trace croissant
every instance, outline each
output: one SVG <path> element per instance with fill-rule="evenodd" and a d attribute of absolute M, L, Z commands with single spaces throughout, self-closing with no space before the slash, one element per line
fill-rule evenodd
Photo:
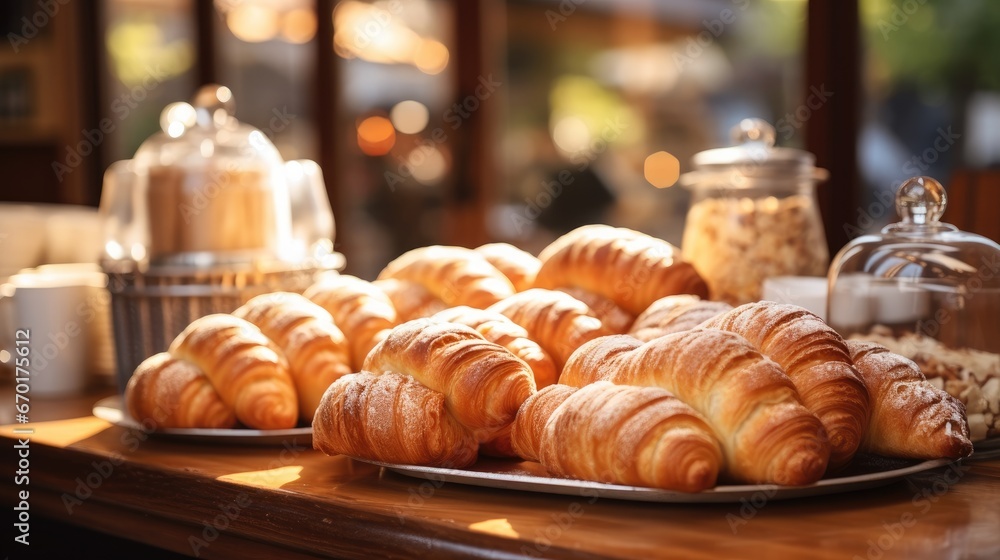
<path fill-rule="evenodd" d="M 444 302 L 421 285 L 415 282 L 392 279 L 382 279 L 372 283 L 387 295 L 396 311 L 400 323 L 415 319 L 428 317 L 448 307 Z"/>
<path fill-rule="evenodd" d="M 582 288 L 608 298 L 633 315 L 638 315 L 654 301 L 662 297 L 675 294 L 693 294 L 705 298 L 708 294 L 707 285 L 690 264 L 680 260 L 680 250 L 666 242 L 632 230 L 601 225 L 587 225 L 565 234 L 543 250 L 539 256 L 541 265 L 535 280 L 535 287 L 553 289 L 570 286 Z"/>
<path fill-rule="evenodd" d="M 558 372 L 554 361 L 537 343 L 530 339 L 527 331 L 500 313 L 477 309 L 466 306 L 460 306 L 445 310 L 434 315 L 432 319 L 439 321 L 461 324 L 473 328 L 489 341 L 501 345 L 526 363 L 533 371 L 536 388 L 541 388 L 556 383 Z"/>
<path fill-rule="evenodd" d="M 855 369 L 843 339 L 819 317 L 798 306 L 765 301 L 744 305 L 715 317 L 702 326 L 729 331 L 743 336 L 763 354 L 782 367 L 794 384 L 805 407 L 815 414 L 823 424 L 830 439 L 831 448 L 830 467 L 837 468 L 849 462 L 858 448 L 868 425 L 870 411 L 869 396 L 864 383 Z"/>
<path fill-rule="evenodd" d="M 390 299 L 383 291 L 366 281 L 350 275 L 334 275 L 316 283 L 304 292 L 304 296 L 321 306 L 333 317 L 335 323 L 347 337 L 351 355 L 351 367 L 354 372 L 360 370 L 365 358 L 371 349 L 387 335 L 389 330 L 398 323 L 398 316 Z"/>
<path fill-rule="evenodd" d="M 535 277 L 540 267 L 540 261 L 533 255 L 507 243 L 492 243 L 483 245 L 474 250 L 480 254 L 491 264 L 507 277 L 518 292 L 524 291 L 534 286 Z"/>
<path fill-rule="evenodd" d="M 582 346 L 565 366 L 559 382 L 578 387 L 600 380 L 639 386 L 658 386 L 668 390 L 704 416 L 722 444 L 728 476 L 750 483 L 772 483 L 788 485 L 805 485 L 817 481 L 826 470 L 830 448 L 825 430 L 817 418 L 801 405 L 792 382 L 779 366 L 763 356 L 747 341 L 734 333 L 705 329 L 695 329 L 661 337 L 644 343 L 623 334 L 594 340 Z"/>
<path fill-rule="evenodd" d="M 562 384 L 554 384 L 540 390 L 527 399 L 520 407 L 511 430 L 511 442 L 512 448 L 517 455 L 525 460 L 539 461 L 540 449 L 546 424 L 554 412 L 567 398 L 578 389 Z"/>
<path fill-rule="evenodd" d="M 303 419 L 310 422 L 326 389 L 338 378 L 351 372 L 349 348 L 344 335 L 334 323 L 330 313 L 301 295 L 287 292 L 276 292 L 255 297 L 233 312 L 233 315 L 254 324 L 279 347 L 287 360 L 298 397 L 299 412 Z"/>
<path fill-rule="evenodd" d="M 660 387 L 637 387 L 598 382 L 569 392 L 552 388 L 533 395 L 518 414 L 514 430 L 519 432 L 521 424 L 543 424 L 538 454 L 542 465 L 552 474 L 609 483 L 652 487 L 688 492 L 697 492 L 714 486 L 723 462 L 722 451 L 711 429 L 700 414 Z M 532 400 L 543 401 L 551 394 L 556 405 L 529 405 Z M 531 413 L 551 413 L 548 417 L 531 417 Z"/>
<path fill-rule="evenodd" d="M 258 429 L 287 429 L 295 426 L 299 415 L 296 391 L 284 357 L 272 348 L 272 342 L 252 324 L 228 314 L 212 314 L 193 321 L 172 343 L 168 351 L 172 356 L 192 363 L 204 372 L 226 405 L 234 409 L 237 419 L 248 427 Z"/>
<path fill-rule="evenodd" d="M 913 362 L 876 343 L 848 340 L 846 343 L 855 365 L 870 393 L 872 408 L 870 422 L 861 446 L 862 450 L 882 455 L 924 459 L 965 457 L 973 451 L 964 405 L 946 392 L 931 385 Z"/>
<path fill-rule="evenodd" d="M 628 334 L 642 341 L 647 341 L 672 333 L 692 329 L 713 318 L 732 309 L 731 305 L 725 302 L 704 300 L 696 296 L 690 295 L 674 295 L 659 299 L 654 302 L 636 318 L 631 327 Z"/>
<path fill-rule="evenodd" d="M 535 341 L 555 360 L 557 369 L 561 370 L 569 356 L 582 344 L 595 338 L 612 334 L 597 318 L 587 305 L 563 292 L 536 288 L 521 292 L 491 306 L 488 310 L 505 315 L 514 322 L 526 329 L 531 339 Z"/>
<path fill-rule="evenodd" d="M 422 285 L 449 306 L 465 305 L 482 309 L 516 292 L 509 280 L 480 254 L 470 249 L 447 246 L 429 246 L 408 251 L 388 264 L 379 276 L 379 280 L 390 278 L 413 281 Z"/>
<path fill-rule="evenodd" d="M 635 319 L 635 316 L 621 308 L 611 300 L 598 294 L 580 288 L 570 287 L 559 288 L 559 290 L 586 304 L 594 314 L 611 333 L 618 334 L 626 333 Z"/>
<path fill-rule="evenodd" d="M 393 373 L 378 375 L 364 372 L 345 376 L 336 381 L 324 395 L 313 421 L 313 447 L 330 455 L 343 454 L 357 458 L 390 463 L 455 468 L 466 467 L 476 461 L 478 445 L 472 434 L 448 412 L 443 395 L 426 387 L 409 377 Z"/>
<path fill-rule="evenodd" d="M 145 360 L 137 367 L 126 387 L 125 401 L 129 414 L 147 428 L 153 429 L 172 428 L 231 428 L 236 426 L 237 421 L 233 410 L 225 404 L 204 373 L 193 364 L 174 358 L 165 352 L 156 354 Z"/>
<path fill-rule="evenodd" d="M 526 364 L 500 345 L 488 341 L 474 329 L 462 325 L 424 320 L 414 320 L 398 326 L 368 354 L 363 370 L 377 374 L 392 372 L 409 375 L 427 387 L 444 395 L 447 408 L 458 421 L 471 430 L 481 444 L 500 438 L 495 444 L 496 449 L 512 454 L 509 445 L 509 428 L 520 406 L 535 390 L 533 374 Z"/>

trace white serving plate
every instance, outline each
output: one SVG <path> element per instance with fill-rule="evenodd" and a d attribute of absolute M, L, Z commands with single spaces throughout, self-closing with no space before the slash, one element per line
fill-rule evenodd
<path fill-rule="evenodd" d="M 92 409 L 94 416 L 120 427 L 143 432 L 155 437 L 198 443 L 265 446 L 283 445 L 289 443 L 312 446 L 312 426 L 278 430 L 257 430 L 244 428 L 222 429 L 170 429 L 148 430 L 129 415 L 123 404 L 122 397 L 116 395 L 99 400 Z"/>
<path fill-rule="evenodd" d="M 770 485 L 723 485 L 698 493 L 689 493 L 550 477 L 539 463 L 510 461 L 482 458 L 474 465 L 465 470 L 392 464 L 357 459 L 402 475 L 439 482 L 449 482 L 483 487 L 597 498 L 609 498 L 636 501 L 675 503 L 733 503 L 745 499 L 782 500 L 848 492 L 888 485 L 912 475 L 948 465 L 951 461 L 947 459 L 920 461 L 888 459 L 879 457 L 870 457 L 851 467 L 855 471 L 871 471 L 834 478 L 824 479 L 812 485 L 797 487 Z"/>

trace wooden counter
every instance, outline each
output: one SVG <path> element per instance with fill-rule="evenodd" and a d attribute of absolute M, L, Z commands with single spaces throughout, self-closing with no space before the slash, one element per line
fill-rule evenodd
<path fill-rule="evenodd" d="M 212 558 L 242 557 L 261 558 L 334 557 L 360 558 L 535 557 L 558 558 L 652 557 L 675 558 L 1000 558 L 1000 458 L 969 462 L 954 469 L 921 474 L 886 487 L 842 495 L 754 504 L 686 505 L 655 504 L 485 489 L 411 479 L 341 457 L 328 457 L 291 441 L 280 447 L 265 448 L 201 445 L 146 439 L 87 415 L 65 420 L 9 425 L 0 428 L 8 458 L 16 441 L 13 428 L 34 428 L 30 442 L 30 512 L 190 555 Z M 81 412 L 100 395 L 34 405 L 32 420 L 58 416 L 60 411 Z M 3 473 L 4 506 L 12 508 L 16 494 L 12 473 Z M 0 420 L 12 422 L 12 391 L 5 389 Z"/>

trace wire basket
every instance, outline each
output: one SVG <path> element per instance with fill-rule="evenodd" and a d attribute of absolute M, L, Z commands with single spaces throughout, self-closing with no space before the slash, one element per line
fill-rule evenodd
<path fill-rule="evenodd" d="M 176 336 L 194 320 L 213 313 L 230 313 L 254 296 L 277 291 L 302 292 L 311 285 L 316 275 L 330 269 L 277 263 L 266 266 L 238 267 L 217 266 L 207 269 L 180 267 L 151 268 L 145 271 L 134 270 L 116 271 L 105 267 L 111 299 L 112 318 L 116 352 L 118 389 L 123 392 L 133 372 L 142 361 L 156 353 L 165 351 Z"/>

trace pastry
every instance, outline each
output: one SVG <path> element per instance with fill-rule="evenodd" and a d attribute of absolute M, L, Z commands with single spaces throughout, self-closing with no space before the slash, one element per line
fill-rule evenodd
<path fill-rule="evenodd" d="M 388 334 L 389 330 L 398 323 L 398 316 L 390 299 L 383 291 L 366 281 L 350 275 L 334 275 L 321 280 L 306 290 L 304 296 L 321 306 L 333 317 L 335 323 L 346 336 L 351 350 L 351 371 L 359 371 L 369 351 Z"/>
<path fill-rule="evenodd" d="M 389 297 L 396 312 L 400 323 L 415 319 L 428 317 L 448 307 L 443 301 L 418 283 L 404 280 L 389 279 L 377 280 L 372 284 L 380 289 Z"/>
<path fill-rule="evenodd" d="M 539 344 L 556 362 L 557 368 L 561 370 L 569 356 L 582 344 L 597 337 L 613 334 L 601 322 L 587 305 L 563 292 L 536 288 L 521 292 L 492 306 L 488 310 L 503 314 L 516 323 L 526 329 L 530 338 Z"/>
<path fill-rule="evenodd" d="M 534 287 L 535 277 L 540 267 L 540 261 L 533 255 L 507 243 L 492 243 L 476 247 L 475 251 L 479 253 L 510 280 L 516 291 L 520 292 Z"/>
<path fill-rule="evenodd" d="M 733 333 L 708 329 L 695 329 L 661 337 L 644 343 L 626 335 L 604 337 L 585 344 L 574 354 L 563 370 L 560 383 L 578 387 L 602 380 L 637 386 L 659 386 L 669 391 L 703 415 L 718 437 L 723 449 L 728 477 L 742 482 L 805 485 L 818 481 L 826 470 L 830 452 L 828 438 L 820 421 L 802 405 L 792 382 L 779 366 L 763 356 L 745 339 Z"/>
<path fill-rule="evenodd" d="M 192 364 L 175 358 L 164 352 L 146 359 L 137 368 L 129 380 L 125 393 L 125 403 L 130 416 L 142 424 L 143 428 L 152 430 L 178 428 L 233 428 L 238 424 L 233 409 L 226 405 L 203 372 Z"/>
<path fill-rule="evenodd" d="M 443 395 L 424 386 L 410 377 L 392 372 L 379 375 L 363 372 L 342 377 L 327 390 L 313 421 L 313 447 L 330 455 L 342 454 L 363 459 L 389 463 L 455 468 L 467 467 L 476 460 L 478 444 L 472 434 L 448 412 Z"/>
<path fill-rule="evenodd" d="M 262 430 L 294 428 L 299 415 L 296 391 L 285 358 L 273 347 L 273 343 L 251 323 L 227 314 L 212 314 L 193 321 L 170 345 L 169 352 L 174 357 L 190 362 L 204 372 L 225 404 L 234 409 L 237 419 L 248 427 Z"/>
<path fill-rule="evenodd" d="M 963 404 L 944 391 L 931 385 L 913 362 L 876 343 L 850 340 L 846 344 L 856 367 L 867 387 L 871 398 L 871 418 L 860 448 L 869 452 L 883 455 L 924 459 L 965 457 L 973 451 Z"/>
<path fill-rule="evenodd" d="M 488 449 L 499 454 L 512 455 L 509 440 L 509 429 L 520 406 L 535 390 L 534 376 L 528 366 L 504 347 L 488 341 L 474 329 L 458 324 L 438 322 L 424 319 L 407 322 L 394 328 L 384 340 L 377 345 L 367 357 L 363 369 L 374 374 L 392 372 L 411 376 L 425 386 L 444 395 L 447 408 L 458 421 L 471 430 L 478 442 L 491 445 Z"/>
<path fill-rule="evenodd" d="M 460 306 L 445 310 L 434 315 L 433 320 L 460 324 L 473 328 L 489 341 L 501 345 L 526 363 L 532 369 L 537 389 L 556 383 L 558 374 L 554 360 L 537 343 L 530 339 L 527 331 L 500 313 L 477 309 L 466 306 Z"/>
<path fill-rule="evenodd" d="M 275 292 L 255 297 L 233 312 L 233 315 L 254 324 L 279 347 L 287 360 L 298 397 L 300 415 L 307 422 L 311 421 L 319 402 L 327 388 L 338 378 L 351 372 L 349 347 L 344 335 L 336 325 L 328 312 L 301 295 L 287 292 Z"/>
<path fill-rule="evenodd" d="M 482 309 L 515 293 L 514 287 L 505 275 L 487 261 L 481 254 L 466 248 L 446 246 L 429 246 L 408 251 L 388 264 L 379 275 L 379 280 L 390 278 L 413 281 L 419 283 L 449 306 L 465 305 Z"/>
<path fill-rule="evenodd" d="M 766 356 L 782 367 L 794 384 L 804 405 L 821 420 L 830 439 L 831 448 L 830 467 L 835 469 L 847 464 L 858 449 L 867 427 L 870 413 L 869 395 L 864 383 L 855 369 L 843 339 L 819 317 L 798 306 L 767 301 L 743 305 L 705 322 L 702 327 L 725 330 L 741 335 Z"/>
<path fill-rule="evenodd" d="M 638 315 L 657 299 L 673 294 L 690 294 L 706 297 L 708 293 L 707 285 L 690 264 L 680 260 L 680 251 L 669 243 L 632 230 L 602 225 L 588 225 L 576 229 L 564 235 L 543 250 L 539 256 L 541 263 L 535 282 L 535 287 L 555 289 L 565 287 L 577 287 L 606 297 L 633 315 Z"/>
<path fill-rule="evenodd" d="M 697 492 L 714 486 L 723 462 L 722 452 L 714 434 L 701 415 L 662 388 L 619 385 L 601 381 L 568 392 L 553 387 L 533 395 L 518 414 L 514 432 L 518 433 L 523 425 L 542 424 L 538 455 L 541 463 L 552 474 L 609 483 L 651 487 L 688 492 Z M 558 405 L 532 405 L 531 400 L 544 401 L 551 395 Z"/>
<path fill-rule="evenodd" d="M 720 314 L 731 310 L 732 306 L 724 302 L 705 300 L 693 295 L 672 295 L 657 300 L 638 316 L 631 326 L 628 334 L 643 341 L 648 341 L 668 334 L 692 329 Z"/>

